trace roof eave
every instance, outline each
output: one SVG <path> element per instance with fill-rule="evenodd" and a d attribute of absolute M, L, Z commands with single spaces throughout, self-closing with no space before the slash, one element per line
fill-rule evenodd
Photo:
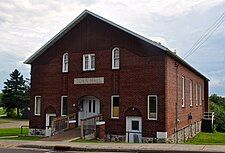
<path fill-rule="evenodd" d="M 209 79 L 198 71 L 185 61 L 180 57 L 171 51 L 169 49 L 166 53 L 176 59 L 181 63 L 190 69 L 203 78 L 207 81 L 211 81 Z"/>

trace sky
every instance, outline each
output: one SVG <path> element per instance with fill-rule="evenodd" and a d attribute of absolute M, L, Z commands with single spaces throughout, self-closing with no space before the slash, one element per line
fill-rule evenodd
<path fill-rule="evenodd" d="M 18 69 L 23 74 L 25 78 L 29 78 L 30 69 L 30 65 L 23 64 L 24 61 L 75 18 L 86 9 L 95 13 L 145 37 L 160 43 L 168 48 L 172 51 L 176 51 L 176 54 L 183 58 L 184 56 L 207 30 L 210 27 L 218 20 L 225 10 L 225 0 L 138 0 L 1 0 L 0 3 L 0 89 L 3 89 L 5 80 L 9 79 L 9 75 L 14 69 Z M 225 20 L 201 47 L 185 60 L 200 72 L 210 79 L 210 94 L 215 93 L 225 97 Z"/>

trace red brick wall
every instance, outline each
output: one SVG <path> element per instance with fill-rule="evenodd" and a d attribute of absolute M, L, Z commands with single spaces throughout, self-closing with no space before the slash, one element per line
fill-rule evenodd
<path fill-rule="evenodd" d="M 69 109 L 69 113 L 73 113 L 78 111 L 78 99 L 83 96 L 94 96 L 100 100 L 101 104 L 101 112 L 104 116 L 106 123 L 106 129 L 115 134 L 125 134 L 125 112 L 132 107 L 139 109 L 142 115 L 143 127 L 143 134 L 147 136 L 156 136 L 156 131 L 165 131 L 165 88 L 164 84 L 165 80 L 165 53 L 157 48 L 134 37 L 130 36 L 125 33 L 91 17 L 87 17 L 84 21 L 81 22 L 73 29 L 46 51 L 32 63 L 31 113 L 30 127 L 45 128 L 45 116 L 44 111 L 47 106 L 53 106 L 56 110 L 57 116 L 60 116 L 60 97 L 63 95 L 68 95 Z M 158 95 L 159 112 L 157 121 L 151 121 L 147 120 L 147 96 L 151 94 Z M 86 53 L 95 53 L 96 61 L 96 67 L 95 71 L 89 72 L 82 72 L 82 55 Z M 74 85 L 74 77 L 105 77 L 105 83 L 96 85 Z M 120 119 L 111 119 L 110 116 L 111 96 L 115 94 L 120 95 Z M 120 49 L 120 70 L 112 70 L 111 65 L 111 49 L 117 45 Z M 39 94 L 42 98 L 41 117 L 33 116 L 34 96 Z M 65 51 L 67 51 L 69 55 L 69 73 L 62 74 L 61 62 L 62 56 Z M 76 104 L 75 108 L 72 104 Z"/>
<path fill-rule="evenodd" d="M 196 83 L 201 84 L 202 88 L 202 100 L 204 100 L 204 79 L 203 79 L 182 65 L 182 64 L 178 63 L 178 114 L 178 118 L 180 121 L 178 125 L 177 126 L 178 130 L 183 128 L 187 126 L 188 124 L 192 124 L 197 121 L 201 121 L 204 110 L 204 103 L 202 103 L 201 107 L 200 105 L 196 106 L 196 91 L 195 89 Z M 166 70 L 166 127 L 168 134 L 168 136 L 174 133 L 174 129 L 176 126 L 176 73 L 175 62 L 177 61 L 167 55 Z M 182 76 L 186 77 L 185 78 L 185 106 L 183 109 L 182 104 Z M 190 107 L 190 80 L 194 81 L 193 82 L 193 105 L 194 106 Z M 191 113 L 192 115 L 192 119 L 188 119 L 188 114 Z M 198 99 L 199 97 L 199 85 L 198 87 Z"/>
<path fill-rule="evenodd" d="M 168 131 L 168 134 L 172 134 L 175 124 L 175 100 L 176 95 L 175 90 L 175 75 L 174 60 L 166 55 L 165 52 L 154 46 L 130 35 L 90 16 L 88 16 L 68 33 L 54 44 L 48 49 L 32 63 L 31 74 L 31 81 L 32 85 L 31 92 L 31 112 L 30 127 L 33 128 L 35 127 L 45 129 L 45 108 L 52 106 L 55 108 L 57 117 L 61 115 L 60 102 L 62 95 L 68 95 L 68 105 L 69 113 L 73 113 L 78 111 L 78 99 L 84 96 L 94 96 L 100 100 L 101 106 L 101 112 L 104 116 L 106 123 L 106 129 L 115 134 L 125 134 L 126 110 L 132 107 L 140 110 L 142 116 L 143 126 L 143 136 L 148 136 L 155 137 L 157 131 L 161 132 Z M 193 96 L 193 109 L 188 106 L 189 87 L 187 82 L 186 91 L 186 107 L 181 109 L 181 75 L 185 75 L 186 83 L 189 78 L 193 78 L 193 89 L 195 89 L 195 84 L 196 81 L 202 84 L 202 92 L 204 92 L 204 83 L 202 79 L 181 65 L 179 65 L 179 100 L 178 98 L 180 119 L 179 129 L 190 123 L 197 121 L 201 119 L 201 106 L 195 107 L 195 90 Z M 147 119 L 147 95 L 158 95 L 158 121 L 151 121 Z M 82 72 L 82 55 L 87 53 L 95 53 L 96 63 L 96 71 L 88 72 Z M 105 83 L 94 85 L 74 85 L 74 77 L 105 77 Z M 110 119 L 111 109 L 111 96 L 116 94 L 120 95 L 120 110 L 119 119 Z M 112 70 L 111 65 L 111 49 L 116 46 L 120 48 L 120 70 Z M 41 116 L 33 116 L 34 98 L 36 95 L 42 96 Z M 62 73 L 62 56 L 64 52 L 68 52 L 69 56 L 69 73 Z M 193 118 L 191 121 L 187 119 L 187 113 L 192 112 Z"/>

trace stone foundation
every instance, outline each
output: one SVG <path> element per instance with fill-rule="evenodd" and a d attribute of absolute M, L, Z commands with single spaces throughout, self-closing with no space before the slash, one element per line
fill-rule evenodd
<path fill-rule="evenodd" d="M 166 142 L 169 143 L 174 143 L 179 142 L 177 143 L 182 143 L 195 136 L 197 133 L 201 132 L 201 121 L 197 121 L 199 122 L 195 122 L 195 123 L 188 126 L 184 128 L 179 130 L 180 131 L 176 131 L 178 132 L 173 134 L 169 137 L 168 137 Z"/>
<path fill-rule="evenodd" d="M 30 136 L 35 135 L 45 136 L 45 129 L 38 129 L 30 128 L 29 131 L 29 135 L 32 135 Z"/>
<path fill-rule="evenodd" d="M 199 121 L 187 126 L 182 129 L 178 129 L 180 130 L 178 132 L 173 134 L 167 138 L 160 138 L 146 137 L 142 137 L 142 143 L 174 143 L 179 142 L 177 143 L 182 143 L 188 140 L 189 139 L 194 137 L 197 133 L 201 132 L 201 121 Z M 111 141 L 114 142 L 126 142 L 126 136 L 124 135 L 111 135 Z M 106 136 L 108 141 L 109 139 L 110 141 L 110 135 L 108 134 Z"/>

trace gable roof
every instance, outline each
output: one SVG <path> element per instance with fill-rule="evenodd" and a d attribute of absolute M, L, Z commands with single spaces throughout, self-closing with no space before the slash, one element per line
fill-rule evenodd
<path fill-rule="evenodd" d="M 181 58 L 164 46 L 158 43 L 144 37 L 123 27 L 115 23 L 100 16 L 94 13 L 87 10 L 84 10 L 83 12 L 70 23 L 57 34 L 45 44 L 31 56 L 23 63 L 28 64 L 30 64 L 38 57 L 50 47 L 61 38 L 74 27 L 83 19 L 88 15 L 91 15 L 98 19 L 99 19 L 121 30 L 127 33 L 144 41 L 152 45 L 157 47 L 166 52 L 166 53 L 174 58 L 186 66 L 199 75 L 207 80 L 210 80 L 203 75 L 191 66 Z"/>

